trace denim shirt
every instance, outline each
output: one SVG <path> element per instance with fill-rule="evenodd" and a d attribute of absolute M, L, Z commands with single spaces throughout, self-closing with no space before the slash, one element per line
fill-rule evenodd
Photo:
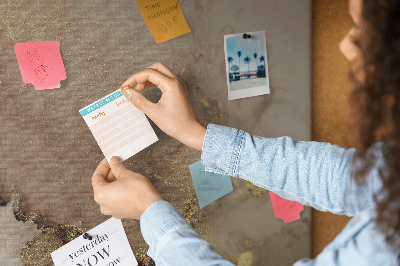
<path fill-rule="evenodd" d="M 201 160 L 206 170 L 247 180 L 258 186 L 269 190 L 288 200 L 296 201 L 320 210 L 348 216 L 354 216 L 339 235 L 313 260 L 305 259 L 295 262 L 295 266 L 321 265 L 325 266 L 336 265 L 398 265 L 397 260 L 398 253 L 385 243 L 385 237 L 379 230 L 374 220 L 375 210 L 373 195 L 380 190 L 382 186 L 378 173 L 378 165 L 383 163 L 378 155 L 375 167 L 368 176 L 364 185 L 358 186 L 351 176 L 354 149 L 346 149 L 326 143 L 294 141 L 290 137 L 264 138 L 250 135 L 241 130 L 210 124 L 209 123 L 203 144 Z M 197 234 L 173 206 L 165 201 L 157 201 L 150 205 L 140 218 L 141 229 L 143 236 L 149 247 L 148 255 L 153 258 L 158 266 L 165 265 L 234 265 L 215 253 L 212 247 Z"/>

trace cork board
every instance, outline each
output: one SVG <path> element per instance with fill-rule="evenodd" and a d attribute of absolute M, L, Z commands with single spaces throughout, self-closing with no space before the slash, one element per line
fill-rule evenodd
<path fill-rule="evenodd" d="M 1 152 L 5 156 L 0 164 L 3 173 L 0 186 L 1 207 L 13 212 L 20 221 L 10 223 L 10 214 L 0 221 L 0 240 L 10 244 L 0 247 L 0 260 L 17 265 L 21 263 L 20 253 L 25 264 L 50 265 L 48 253 L 108 218 L 102 215 L 93 199 L 90 177 L 103 156 L 78 110 L 116 89 L 128 76 L 143 69 L 158 60 L 162 61 L 187 83 L 195 109 L 204 124 L 213 123 L 239 128 L 252 134 L 267 137 L 290 136 L 297 140 L 311 140 L 311 2 L 249 0 L 244 5 L 243 1 L 179 1 L 192 32 L 157 45 L 139 14 L 135 1 L 122 0 L 112 1 L 75 1 L 54 0 L 36 1 L 7 1 L 0 2 L 0 46 Z M 162 132 L 153 124 L 160 141 L 126 161 L 126 167 L 147 176 L 168 201 L 172 202 L 201 236 L 212 244 L 216 251 L 234 263 L 249 258 L 253 265 L 269 264 L 290 265 L 299 259 L 311 256 L 311 210 L 306 208 L 298 221 L 286 225 L 280 220 L 275 219 L 268 194 L 239 179 L 233 179 L 234 192 L 200 211 L 198 206 L 188 166 L 200 159 L 200 153 L 182 145 Z M 223 47 L 223 34 L 265 30 L 267 44 L 271 94 L 228 102 Z M 36 91 L 31 84 L 23 84 L 13 49 L 15 42 L 57 40 L 61 42 L 61 50 L 68 78 L 61 82 L 61 89 Z M 141 235 L 138 221 L 122 220 L 132 248 L 142 265 L 152 265 L 145 255 L 147 246 Z M 16 230 L 26 236 L 38 235 L 34 242 L 14 241 Z M 158 89 L 149 89 L 145 94 L 148 99 L 156 102 L 160 96 Z"/>
<path fill-rule="evenodd" d="M 348 13 L 348 0 L 333 1 L 325 0 L 312 1 L 313 17 L 313 39 L 312 43 L 313 49 L 313 71 L 312 130 L 313 140 L 318 141 L 332 143 L 347 148 L 355 147 L 349 130 L 350 120 L 350 115 L 349 96 L 351 89 L 351 85 L 347 77 L 347 74 L 350 68 L 350 64 L 342 54 L 339 49 L 339 44 L 350 29 L 352 25 L 351 19 Z M 320 211 L 313 209 L 312 214 L 313 219 L 312 236 L 313 257 L 315 257 L 335 238 L 349 221 L 350 217 Z"/>

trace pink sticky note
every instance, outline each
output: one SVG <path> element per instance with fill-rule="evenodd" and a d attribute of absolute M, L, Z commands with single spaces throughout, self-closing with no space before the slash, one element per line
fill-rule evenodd
<path fill-rule="evenodd" d="M 60 88 L 60 81 L 66 79 L 66 74 L 60 51 L 60 41 L 41 41 L 39 42 L 16 43 L 14 47 L 16 55 L 19 65 L 23 80 L 26 83 L 32 83 L 35 87 L 36 90 Z"/>
<path fill-rule="evenodd" d="M 300 219 L 300 213 L 304 210 L 304 206 L 300 203 L 294 201 L 290 201 L 283 198 L 277 195 L 270 191 L 270 195 L 275 217 L 281 219 L 286 223 L 292 222 L 296 220 Z"/>

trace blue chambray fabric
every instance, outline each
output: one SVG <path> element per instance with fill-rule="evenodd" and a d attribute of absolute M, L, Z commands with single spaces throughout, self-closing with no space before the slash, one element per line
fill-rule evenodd
<path fill-rule="evenodd" d="M 326 143 L 295 141 L 288 137 L 272 138 L 263 138 L 250 135 L 241 130 L 210 124 L 209 123 L 203 145 L 201 162 L 206 166 L 206 170 L 247 180 L 258 186 L 268 189 L 284 198 L 302 203 L 320 210 L 354 217 L 337 237 L 313 260 L 306 259 L 296 262 L 295 266 L 312 265 L 398 265 L 397 258 L 399 252 L 392 249 L 386 244 L 384 235 L 380 233 L 374 220 L 375 213 L 373 195 L 383 187 L 377 171 L 383 164 L 379 151 L 381 144 L 376 144 L 372 150 L 376 155 L 376 164 L 362 187 L 357 185 L 351 176 L 354 149 L 345 149 L 338 146 Z M 164 201 L 159 201 L 152 204 L 141 217 L 141 228 L 144 238 L 150 247 L 148 253 L 155 261 L 157 265 L 233 265 L 214 252 L 211 246 L 198 235 L 172 205 Z"/>
<path fill-rule="evenodd" d="M 156 201 L 150 205 L 142 215 L 140 219 L 141 232 L 149 247 L 148 255 L 155 261 L 157 266 L 170 265 L 184 266 L 193 265 L 223 265 L 232 266 L 233 264 L 225 260 L 213 250 L 212 246 L 201 238 L 192 228 L 174 207 L 169 203 L 165 201 Z"/>

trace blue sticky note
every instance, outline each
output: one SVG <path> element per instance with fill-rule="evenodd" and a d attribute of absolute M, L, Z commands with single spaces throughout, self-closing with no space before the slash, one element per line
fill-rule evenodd
<path fill-rule="evenodd" d="M 207 205 L 229 193 L 234 190 L 231 181 L 230 176 L 227 176 L 210 172 L 206 172 L 204 167 L 200 161 L 199 161 L 189 166 L 195 190 L 198 201 L 201 209 L 202 208 Z"/>

